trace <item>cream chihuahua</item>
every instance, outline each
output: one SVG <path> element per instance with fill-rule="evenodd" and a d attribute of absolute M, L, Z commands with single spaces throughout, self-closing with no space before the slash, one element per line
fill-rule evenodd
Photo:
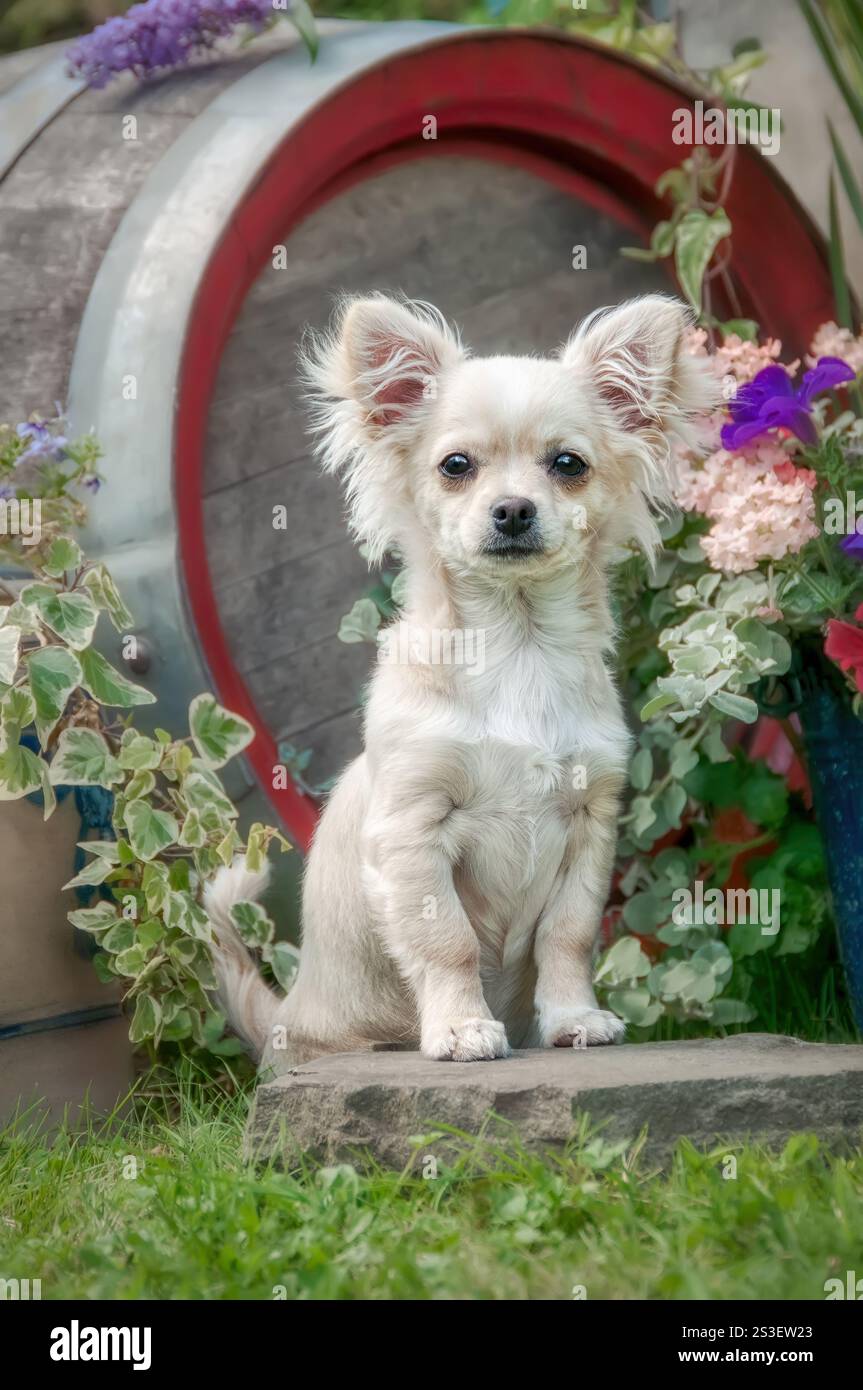
<path fill-rule="evenodd" d="M 713 403 L 712 377 L 683 347 L 688 311 L 670 296 L 650 295 L 589 316 L 556 357 L 471 357 L 432 307 L 376 296 L 345 301 L 331 335 L 313 342 L 306 359 L 326 469 L 344 474 L 353 532 L 367 544 L 372 562 L 396 552 L 404 566 L 404 599 L 374 673 L 366 706 L 364 751 L 342 775 L 323 812 L 305 872 L 302 951 L 296 981 L 283 999 L 269 990 L 231 926 L 230 907 L 266 886 L 242 861 L 220 871 L 204 892 L 215 931 L 220 998 L 233 1026 L 264 1062 L 281 1068 L 323 1053 L 390 1043 L 418 1046 L 428 1059 L 471 1061 L 505 1057 L 510 1047 L 613 1043 L 625 1033 L 622 1021 L 596 1004 L 591 968 L 610 877 L 631 741 L 609 665 L 614 633 L 606 577 L 615 547 L 633 539 L 649 552 L 657 544 L 657 515 L 671 498 L 671 442 Z"/>

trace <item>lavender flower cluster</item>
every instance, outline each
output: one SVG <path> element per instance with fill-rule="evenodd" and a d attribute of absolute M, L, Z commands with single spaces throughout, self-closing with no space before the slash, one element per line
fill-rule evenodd
<path fill-rule="evenodd" d="M 103 88 L 119 73 L 130 72 L 141 78 L 187 65 L 193 56 L 211 49 L 218 40 L 231 34 L 237 26 L 245 24 L 257 33 L 290 8 L 290 2 L 274 4 L 274 0 L 147 0 L 132 6 L 125 15 L 112 18 L 73 44 L 67 53 L 72 73 L 83 77 L 90 87 Z"/>

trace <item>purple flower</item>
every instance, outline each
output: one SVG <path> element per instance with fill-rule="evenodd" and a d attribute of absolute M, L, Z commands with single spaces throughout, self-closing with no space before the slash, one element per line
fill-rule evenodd
<path fill-rule="evenodd" d="M 840 548 L 853 559 L 863 562 L 863 522 L 861 522 L 855 531 L 840 542 Z"/>
<path fill-rule="evenodd" d="M 65 436 L 53 434 L 49 424 L 39 420 L 18 424 L 16 431 L 19 438 L 31 441 L 18 460 L 18 464 L 39 459 L 55 459 L 60 458 L 67 442 Z"/>
<path fill-rule="evenodd" d="M 731 421 L 723 426 L 721 433 L 722 446 L 734 452 L 772 429 L 785 428 L 795 434 L 804 444 L 817 444 L 817 433 L 811 418 L 812 404 L 815 396 L 844 382 L 854 380 L 856 374 L 848 364 L 836 357 L 821 357 L 815 368 L 806 372 L 796 391 L 786 370 L 781 365 L 771 365 L 760 371 L 752 381 L 743 385 L 729 405 Z"/>
<path fill-rule="evenodd" d="M 103 88 L 118 73 L 130 71 L 140 78 L 187 65 L 194 55 L 207 51 L 239 25 L 248 24 L 257 32 L 289 9 L 275 8 L 272 0 L 147 0 L 132 6 L 124 15 L 112 18 L 72 45 L 67 54 L 72 72 L 83 77 L 90 87 Z"/>

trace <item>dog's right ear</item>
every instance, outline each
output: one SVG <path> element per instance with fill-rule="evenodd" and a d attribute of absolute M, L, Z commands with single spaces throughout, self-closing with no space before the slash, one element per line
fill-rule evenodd
<path fill-rule="evenodd" d="M 398 541 L 399 512 L 403 522 L 411 499 L 400 453 L 415 440 L 415 425 L 437 396 L 440 378 L 464 356 L 457 335 L 433 306 L 378 295 L 343 299 L 338 307 L 331 330 L 325 335 L 309 335 L 301 350 L 301 366 L 313 405 L 313 420 L 325 469 L 346 472 L 353 531 L 370 546 L 373 559 Z"/>
<path fill-rule="evenodd" d="M 400 302 L 381 295 L 343 299 L 337 310 L 333 327 L 325 337 L 311 338 L 304 351 L 305 373 L 322 414 L 328 404 L 335 410 L 341 404 L 353 407 L 351 414 L 357 430 L 369 439 L 410 419 L 423 404 L 436 396 L 439 376 L 463 356 L 458 338 L 434 306 L 415 302 Z"/>

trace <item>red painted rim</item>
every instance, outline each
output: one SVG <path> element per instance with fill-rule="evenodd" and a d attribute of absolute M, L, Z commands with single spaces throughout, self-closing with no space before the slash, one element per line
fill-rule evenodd
<path fill-rule="evenodd" d="M 301 847 L 308 847 L 317 817 L 316 803 L 293 787 L 272 788 L 277 748 L 230 656 L 215 598 L 204 537 L 202 488 L 207 418 L 223 348 L 247 293 L 271 251 L 311 210 L 351 185 L 401 160 L 456 152 L 519 164 L 645 235 L 663 211 L 653 191 L 657 177 L 687 153 L 672 143 L 673 112 L 692 101 L 690 94 L 611 50 L 555 34 L 492 30 L 438 37 L 362 70 L 316 107 L 287 135 L 234 213 L 203 274 L 187 329 L 179 381 L 174 468 L 182 572 L 191 616 L 219 699 L 253 724 L 257 734 L 246 756 L 284 826 Z M 726 207 L 734 227 L 732 274 L 744 311 L 796 353 L 806 347 L 818 325 L 833 316 L 832 288 L 820 237 L 793 196 L 758 152 L 741 147 Z M 422 119 L 431 112 L 438 118 L 438 141 L 421 139 Z M 782 227 L 780 260 L 776 239 L 764 230 Z"/>

